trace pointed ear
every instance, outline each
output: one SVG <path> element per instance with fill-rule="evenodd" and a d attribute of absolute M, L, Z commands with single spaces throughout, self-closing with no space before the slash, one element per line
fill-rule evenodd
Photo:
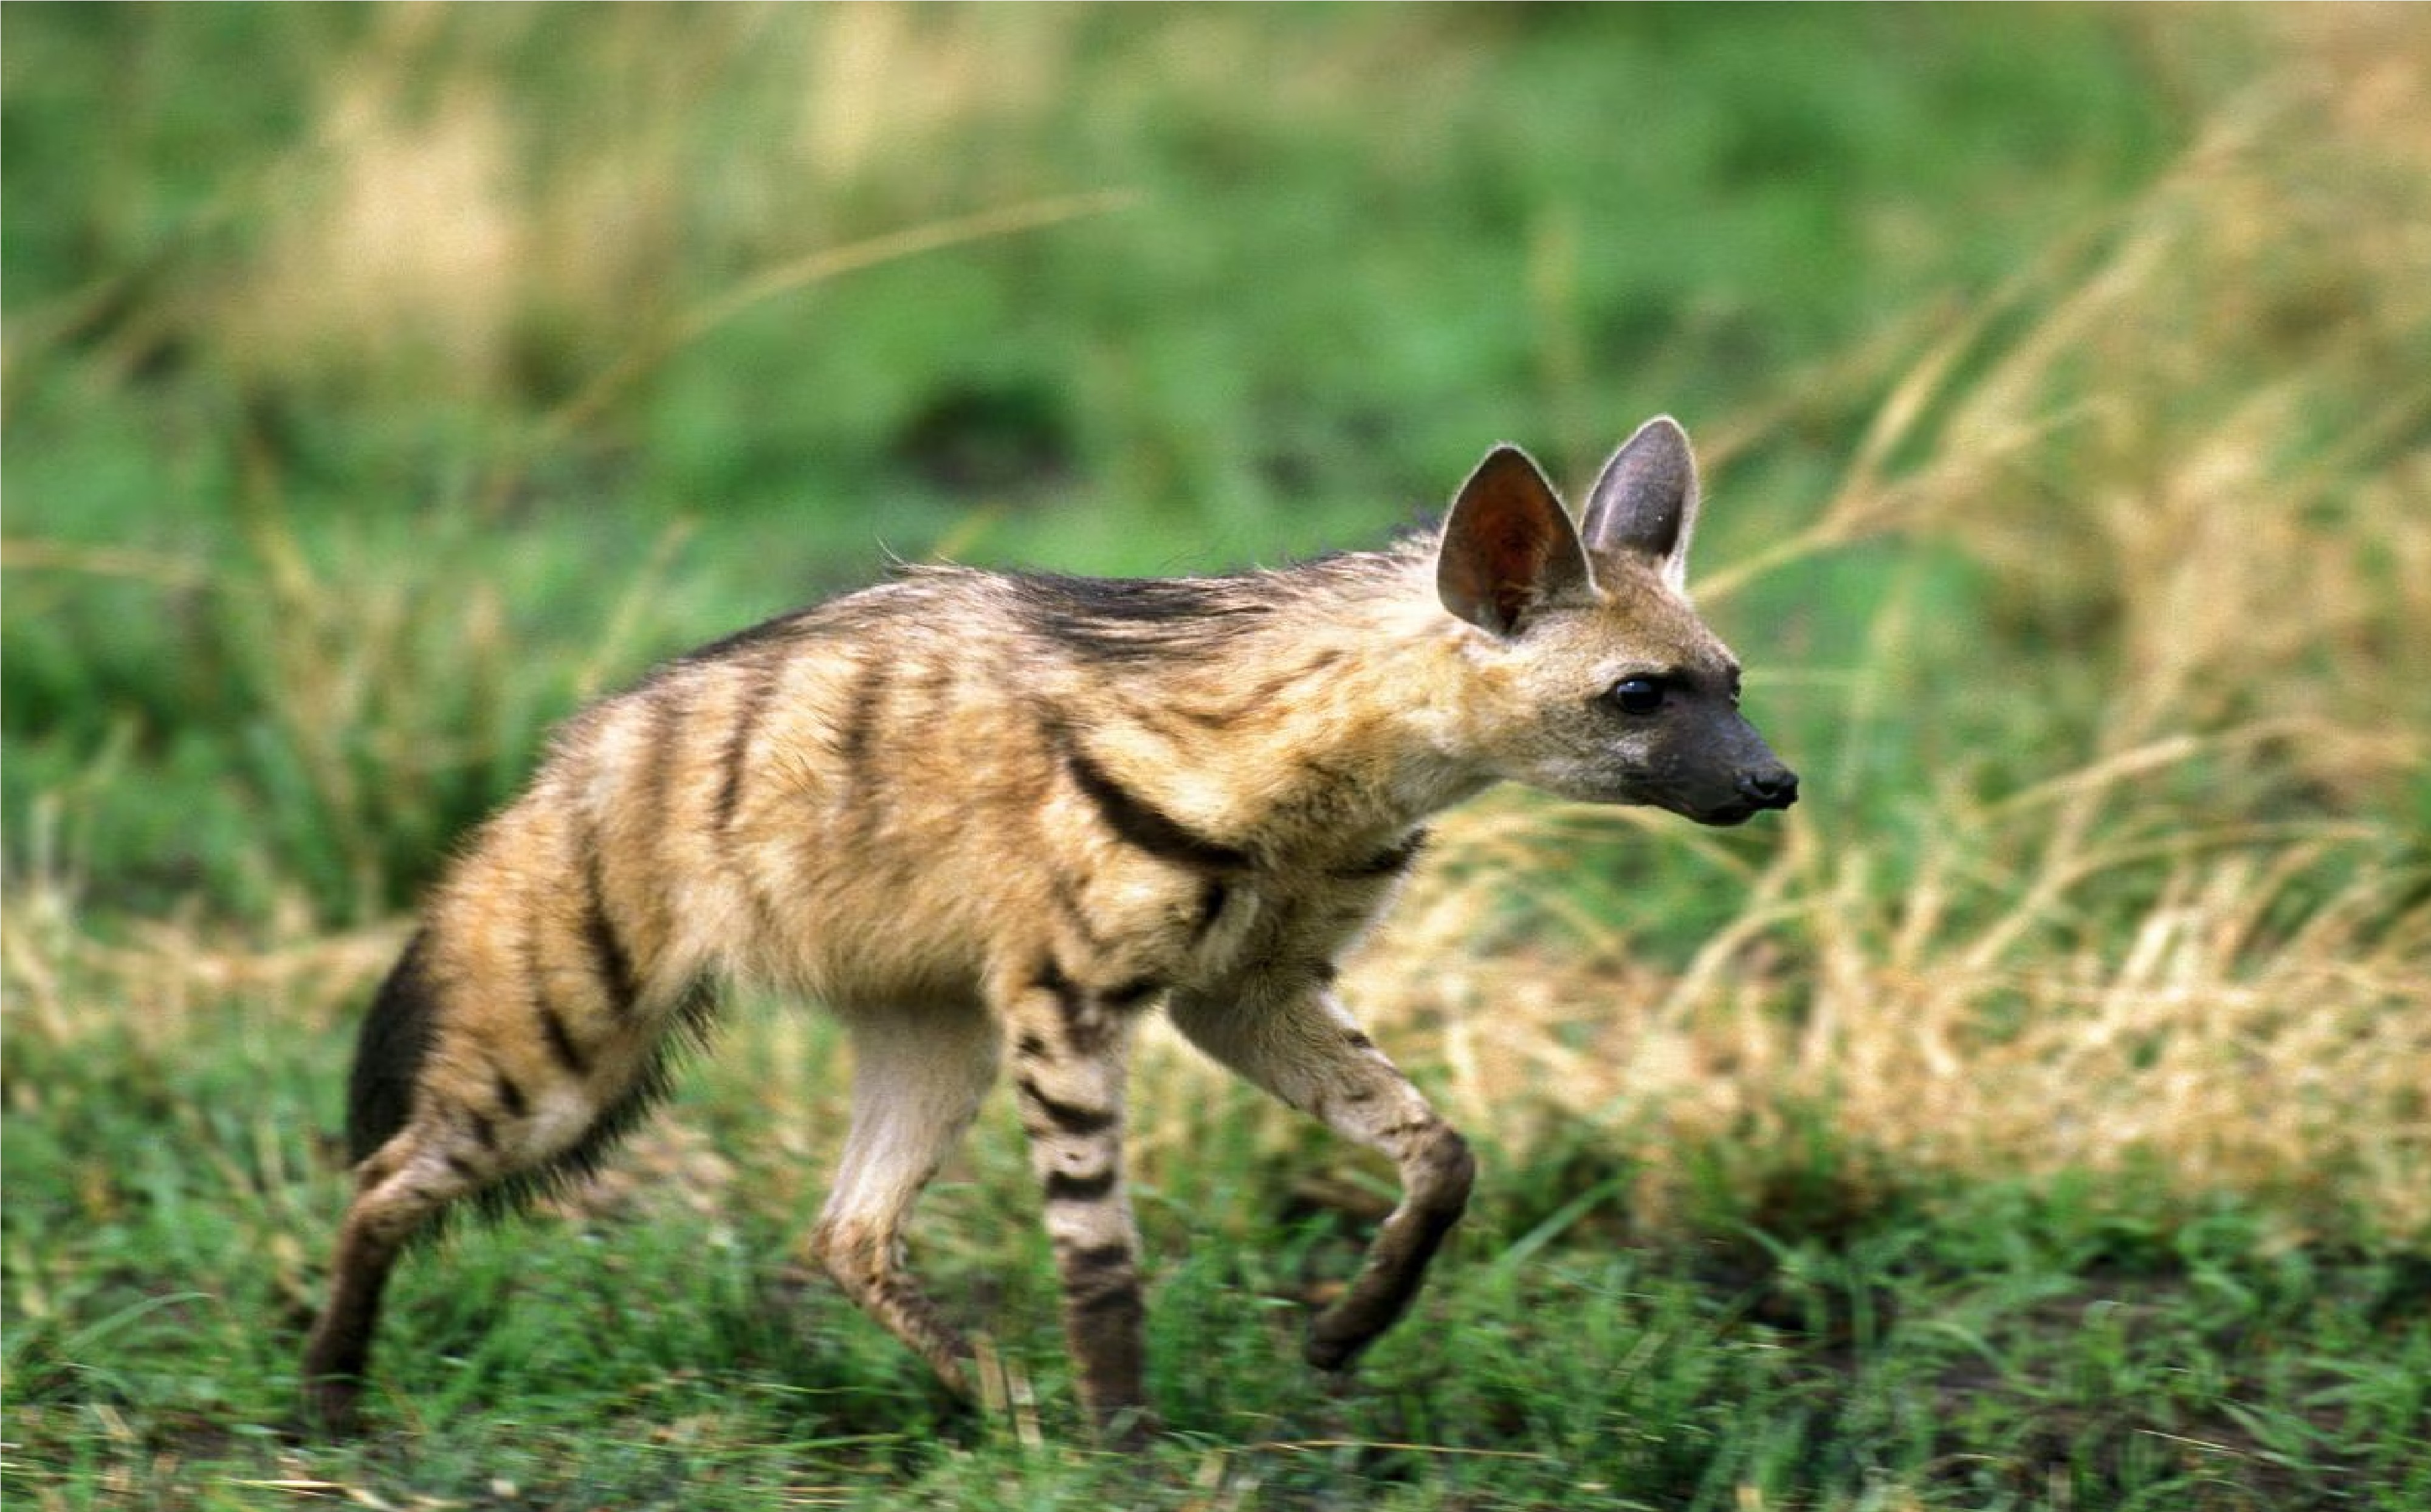
<path fill-rule="evenodd" d="M 1668 415 L 1649 420 L 1609 461 L 1591 492 L 1582 533 L 1588 550 L 1595 553 L 1628 552 L 1652 559 L 1666 582 L 1676 591 L 1685 585 L 1687 555 L 1701 495 L 1696 467 L 1685 431 Z"/>
<path fill-rule="evenodd" d="M 1553 490 L 1534 463 L 1517 447 L 1503 444 L 1489 453 L 1461 488 L 1447 521 L 1437 562 L 1437 589 L 1444 606 L 1456 615 L 1502 637 L 1516 634 L 1529 613 L 1558 598 L 1586 593 L 1592 581 L 1580 538 Z"/>

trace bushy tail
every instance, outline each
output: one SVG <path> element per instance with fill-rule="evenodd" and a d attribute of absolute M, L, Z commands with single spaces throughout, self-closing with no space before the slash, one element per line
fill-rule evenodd
<path fill-rule="evenodd" d="M 379 1149 L 405 1125 L 412 1110 L 415 1086 L 435 1036 L 436 998 L 425 967 L 426 932 L 417 932 L 378 991 L 361 1029 L 349 1084 L 347 1132 L 350 1161 L 359 1163 Z"/>

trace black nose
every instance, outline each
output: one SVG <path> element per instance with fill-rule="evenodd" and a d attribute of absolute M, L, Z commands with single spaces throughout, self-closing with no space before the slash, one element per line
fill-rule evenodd
<path fill-rule="evenodd" d="M 1761 808 L 1786 809 L 1796 801 L 1798 786 L 1797 776 L 1784 767 L 1769 771 L 1744 772 L 1737 777 L 1735 786 L 1738 793 Z"/>

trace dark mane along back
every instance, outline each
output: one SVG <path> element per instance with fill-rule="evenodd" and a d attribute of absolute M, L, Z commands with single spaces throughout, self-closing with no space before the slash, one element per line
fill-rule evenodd
<path fill-rule="evenodd" d="M 1291 622 L 1295 611 L 1316 600 L 1336 600 L 1388 590 L 1400 583 L 1406 559 L 1399 552 L 1359 552 L 1332 555 L 1289 567 L 1201 578 L 1099 579 L 1043 573 L 1009 574 L 1012 609 L 1026 627 L 1092 661 L 1112 662 L 1211 656 L 1237 650 L 1240 637 Z"/>
<path fill-rule="evenodd" d="M 1195 579 L 1096 579 L 1050 574 L 1014 575 L 1013 607 L 1026 627 L 1092 661 L 1114 662 L 1214 653 L 1223 643 L 1270 621 L 1278 606 L 1252 589 L 1251 580 L 1235 577 Z"/>

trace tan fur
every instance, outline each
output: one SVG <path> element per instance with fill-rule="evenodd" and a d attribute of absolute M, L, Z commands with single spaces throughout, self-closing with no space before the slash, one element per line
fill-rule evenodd
<path fill-rule="evenodd" d="M 1795 783 L 1735 714 L 1735 666 L 1678 594 L 1696 486 L 1677 428 L 1659 421 L 1615 457 L 1579 534 L 1526 460 L 1501 449 L 1469 481 L 1442 534 L 1271 574 L 1126 585 L 928 567 L 686 656 L 568 722 L 528 793 L 479 831 L 429 902 L 422 930 L 372 1014 L 356 1073 L 357 1194 L 341 1235 L 332 1300 L 307 1351 L 314 1411 L 334 1427 L 352 1421 L 382 1285 L 402 1243 L 447 1203 L 586 1160 L 655 1093 L 669 1032 L 702 1017 L 708 983 L 741 979 L 827 1002 L 848 1025 L 856 1055 L 854 1127 L 812 1246 L 846 1291 L 965 1392 L 970 1352 L 899 1267 L 899 1233 L 912 1204 L 1008 1060 L 1047 1201 L 1084 1404 L 1117 1433 L 1144 1422 L 1136 1243 L 1119 1176 L 1125 1048 L 1137 1015 L 1160 1003 L 1192 1040 L 1288 1102 L 1396 1160 L 1407 1190 L 1349 1293 L 1313 1323 L 1310 1358 L 1339 1368 L 1405 1310 L 1433 1250 L 1466 1201 L 1473 1167 L 1465 1145 L 1357 1028 L 1331 992 L 1334 960 L 1385 905 L 1433 813 L 1507 777 L 1587 799 L 1662 802 L 1718 823 L 1786 803 Z M 1671 714 L 1619 714 L 1606 692 L 1635 673 L 1668 683 Z"/>

